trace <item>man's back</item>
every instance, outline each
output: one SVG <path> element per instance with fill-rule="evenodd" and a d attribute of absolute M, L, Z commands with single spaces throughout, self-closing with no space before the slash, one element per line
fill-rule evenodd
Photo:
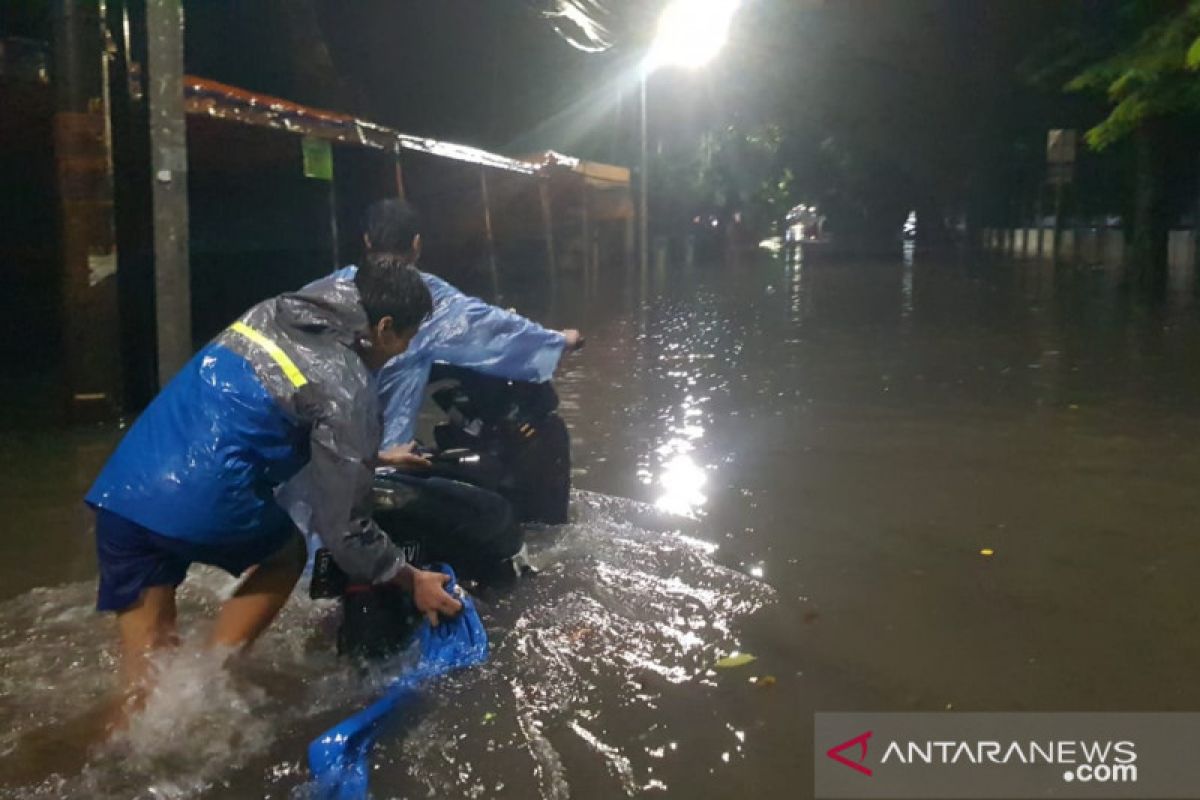
<path fill-rule="evenodd" d="M 274 489 L 292 477 L 309 459 L 311 427 L 315 422 L 335 416 L 356 420 L 350 433 L 370 453 L 379 434 L 376 392 L 371 377 L 350 345 L 366 322 L 351 285 L 337 285 L 260 302 L 201 351 L 169 383 L 128 432 L 86 498 L 89 504 L 109 510 L 165 536 L 194 541 L 235 541 L 287 519 L 274 499 Z"/>

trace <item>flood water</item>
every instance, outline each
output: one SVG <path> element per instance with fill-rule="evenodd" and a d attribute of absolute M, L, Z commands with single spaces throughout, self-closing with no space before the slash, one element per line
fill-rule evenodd
<path fill-rule="evenodd" d="M 491 664 L 439 684 L 376 751 L 372 784 L 376 797 L 546 798 L 811 796 L 814 710 L 1200 710 L 1196 524 L 1200 516 L 1200 314 L 1189 275 L 1178 276 L 1163 305 L 1145 307 L 1120 292 L 1111 269 L 1072 270 L 919 254 L 909 259 L 806 265 L 763 257 L 735 266 L 666 268 L 644 276 L 607 276 L 590 290 L 563 278 L 555 298 L 511 289 L 504 302 L 554 324 L 584 328 L 589 346 L 565 363 L 558 385 L 574 440 L 576 493 L 573 524 L 529 534 L 539 576 L 479 604 L 494 644 Z M 227 674 L 187 644 L 173 656 L 173 676 L 126 739 L 79 766 L 80 721 L 113 683 L 113 622 L 92 612 L 95 559 L 80 496 L 117 437 L 111 428 L 68 432 L 14 431 L 0 435 L 4 535 L 0 540 L 0 797 L 303 797 L 307 741 L 370 698 L 379 685 L 348 670 L 331 654 L 332 607 L 297 597 L 250 657 Z M 185 585 L 181 614 L 185 633 L 195 638 L 231 580 L 197 569 Z M 737 650 L 757 657 L 744 667 L 714 669 L 716 660 Z"/>

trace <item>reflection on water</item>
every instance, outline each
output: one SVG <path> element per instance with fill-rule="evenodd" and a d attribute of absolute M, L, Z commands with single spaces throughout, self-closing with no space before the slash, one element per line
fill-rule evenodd
<path fill-rule="evenodd" d="M 903 268 L 901 290 L 901 318 L 908 319 L 913 313 L 913 280 L 915 249 L 915 241 L 905 241 L 903 245 Z"/>
<path fill-rule="evenodd" d="M 798 263 L 788 265 L 788 271 L 785 275 L 787 282 L 790 301 L 790 311 L 789 320 L 794 325 L 801 325 L 809 311 L 808 307 L 811 300 L 804 284 L 803 264 Z"/>
<path fill-rule="evenodd" d="M 703 491 L 707 480 L 706 470 L 695 462 L 692 454 L 700 445 L 705 432 L 703 403 L 707 398 L 696 398 L 688 392 L 681 400 L 673 417 L 667 421 L 669 426 L 664 433 L 664 440 L 653 450 L 659 459 L 657 485 L 661 491 L 655 503 L 661 510 L 684 516 L 696 516 L 707 501 Z M 697 386 L 698 378 L 687 369 L 668 371 L 671 377 L 681 379 L 681 388 L 685 391 Z M 689 354 L 688 363 L 704 360 L 702 355 Z"/>
<path fill-rule="evenodd" d="M 486 796 L 498 781 L 518 797 L 620 796 L 669 785 L 662 763 L 669 749 L 674 762 L 712 763 L 722 752 L 691 734 L 688 715 L 680 711 L 693 698 L 719 691 L 722 683 L 711 664 L 739 645 L 733 625 L 769 601 L 773 592 L 762 584 L 713 563 L 713 545 L 682 534 L 673 527 L 680 523 L 649 506 L 578 492 L 574 522 L 561 530 L 533 535 L 530 558 L 542 571 L 520 594 L 489 608 L 487 616 L 495 630 L 494 662 L 456 702 L 470 706 L 466 714 L 442 716 L 420 735 L 409 735 L 382 758 L 381 778 L 406 769 L 436 739 L 450 769 L 427 763 L 419 774 L 418 785 L 432 796 Z M 485 739 L 475 735 L 477 723 L 490 712 L 497 716 Z M 490 764 L 487 777 L 463 765 Z"/>
<path fill-rule="evenodd" d="M 656 501 L 656 506 L 665 511 L 686 516 L 693 516 L 700 511 L 707 499 L 703 491 L 707 478 L 705 471 L 694 462 L 691 456 L 686 453 L 678 453 L 663 464 L 658 483 L 662 491 Z"/>

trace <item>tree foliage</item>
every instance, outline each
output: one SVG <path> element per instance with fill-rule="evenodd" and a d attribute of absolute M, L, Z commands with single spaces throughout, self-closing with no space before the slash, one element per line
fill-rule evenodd
<path fill-rule="evenodd" d="M 704 200 L 716 207 L 732 211 L 741 210 L 760 224 L 780 220 L 790 206 L 793 176 L 790 169 L 779 161 L 783 134 L 778 125 L 765 125 L 749 129 L 730 125 L 721 129 L 705 133 L 701 139 L 698 183 L 708 195 Z"/>
<path fill-rule="evenodd" d="M 715 130 L 705 131 L 689 146 L 678 142 L 655 158 L 651 166 L 651 194 L 656 208 L 667 213 L 677 223 L 698 214 L 717 213 L 726 217 L 739 211 L 750 227 L 762 233 L 769 232 L 795 202 L 795 183 L 793 170 L 784 162 L 782 148 L 784 136 L 779 126 L 769 125 L 752 126 L 729 124 Z"/>
<path fill-rule="evenodd" d="M 1200 0 L 1191 0 L 1181 4 L 1127 2 L 1124 9 L 1128 34 L 1108 42 L 1111 51 L 1075 75 L 1066 85 L 1067 91 L 1099 93 L 1106 97 L 1112 107 L 1106 118 L 1086 132 L 1086 140 L 1093 149 L 1102 150 L 1127 137 L 1150 119 L 1200 110 L 1200 82 L 1194 72 L 1200 65 Z"/>

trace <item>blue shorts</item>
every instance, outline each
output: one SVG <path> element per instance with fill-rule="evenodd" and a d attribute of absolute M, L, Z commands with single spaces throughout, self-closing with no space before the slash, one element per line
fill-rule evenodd
<path fill-rule="evenodd" d="M 237 577 L 251 566 L 261 563 L 290 543 L 299 534 L 289 523 L 262 535 L 236 542 L 213 544 L 200 543 L 162 536 L 119 515 L 103 509 L 96 509 L 96 540 L 100 575 L 97 607 L 98 611 L 121 611 L 137 603 L 144 589 L 155 586 L 178 586 L 185 578 L 190 565 L 195 562 L 216 566 Z"/>

